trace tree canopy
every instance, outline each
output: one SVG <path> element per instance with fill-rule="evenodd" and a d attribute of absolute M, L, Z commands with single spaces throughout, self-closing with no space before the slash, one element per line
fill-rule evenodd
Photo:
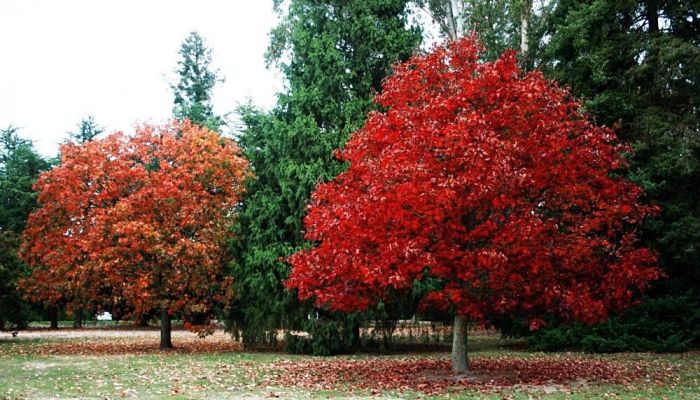
<path fill-rule="evenodd" d="M 194 123 L 218 131 L 224 121 L 221 117 L 214 114 L 212 102 L 212 92 L 216 84 L 223 81 L 219 76 L 218 70 L 212 70 L 212 51 L 207 45 L 203 37 L 198 32 L 191 32 L 183 42 L 179 52 L 180 58 L 177 63 L 178 82 L 171 85 L 174 95 L 174 103 L 173 114 L 175 118 L 181 120 L 188 119 Z"/>
<path fill-rule="evenodd" d="M 648 283 L 659 276 L 654 252 L 639 246 L 636 231 L 657 208 L 641 203 L 642 190 L 618 174 L 627 165 L 621 153 L 629 149 L 617 143 L 612 130 L 592 124 L 568 91 L 536 72 L 521 75 L 515 52 L 507 52 L 495 62 L 479 63 L 481 46 L 471 36 L 397 66 L 375 101 L 386 110 L 374 112 L 337 155 L 351 166 L 333 181 L 317 186 L 305 221 L 306 237 L 316 245 L 291 256 L 292 271 L 286 286 L 299 290 L 300 299 L 313 298 L 318 306 L 343 311 L 361 310 L 397 291 L 408 291 L 414 282 L 435 277 L 443 285 L 423 298 L 425 307 L 450 308 L 455 315 L 483 321 L 488 314 L 516 312 L 527 316 L 533 331 L 543 325 L 542 315 L 552 313 L 589 323 L 603 321 L 611 310 L 621 310 L 635 302 Z"/>
<path fill-rule="evenodd" d="M 283 259 L 304 244 L 302 223 L 310 193 L 317 182 L 330 179 L 344 168 L 344 164 L 333 158 L 333 150 L 342 146 L 350 133 L 361 125 L 367 110 L 373 108 L 371 97 L 376 93 L 395 62 L 408 58 L 419 44 L 420 35 L 417 29 L 407 26 L 407 0 L 377 1 L 324 1 L 292 0 L 284 10 L 280 3 L 281 23 L 271 33 L 268 62 L 279 66 L 287 81 L 288 91 L 279 95 L 278 105 L 267 114 L 247 107 L 242 115 L 246 126 L 239 139 L 255 171 L 256 178 L 248 184 L 249 196 L 246 200 L 237 231 L 239 235 L 232 244 L 236 260 L 232 270 L 236 283 L 237 301 L 232 310 L 231 319 L 237 327 L 242 328 L 245 343 L 252 344 L 273 340 L 278 328 L 304 328 L 314 333 L 307 316 L 314 310 L 297 302 L 294 295 L 285 290 L 282 283 L 290 269 Z M 330 340 L 316 352 L 334 352 L 326 346 L 345 346 L 338 340 Z"/>
<path fill-rule="evenodd" d="M 205 128 L 189 123 L 177 123 L 161 127 L 143 126 L 132 137 L 117 133 L 78 145 L 71 143 L 61 146 L 61 165 L 41 175 L 35 187 L 38 192 L 40 208 L 30 215 L 21 252 L 32 273 L 21 285 L 32 300 L 55 304 L 63 297 L 105 306 L 127 303 L 136 315 L 155 309 L 160 310 L 169 325 L 170 315 L 178 315 L 190 325 L 199 324 L 198 330 L 205 329 L 216 302 L 222 302 L 230 286 L 223 278 L 222 266 L 226 262 L 224 248 L 235 213 L 244 192 L 243 184 L 248 175 L 248 164 L 235 143 Z M 160 345 L 170 347 L 169 338 Z"/>
<path fill-rule="evenodd" d="M 104 129 L 97 124 L 94 117 L 90 115 L 81 119 L 81 120 L 78 124 L 78 129 L 75 131 L 69 132 L 69 140 L 78 143 L 78 144 L 93 140 L 98 136 L 103 133 L 104 133 Z"/>
<path fill-rule="evenodd" d="M 39 173 L 50 168 L 50 163 L 37 153 L 30 141 L 19 137 L 17 128 L 10 126 L 0 132 L 0 329 L 7 327 L 19 328 L 26 324 L 28 315 L 28 306 L 22 299 L 16 288 L 17 280 L 26 273 L 26 266 L 17 258 L 17 251 L 19 247 L 19 237 L 26 224 L 27 217 L 36 205 L 36 195 L 31 188 Z"/>

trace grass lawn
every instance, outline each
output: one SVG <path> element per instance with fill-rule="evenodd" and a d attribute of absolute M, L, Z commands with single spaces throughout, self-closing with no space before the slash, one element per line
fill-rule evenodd
<path fill-rule="evenodd" d="M 568 398 L 575 399 L 598 398 L 679 398 L 700 399 L 700 353 L 589 355 L 574 353 L 543 354 L 520 350 L 492 334 L 473 334 L 470 339 L 473 374 L 454 378 L 449 372 L 449 355 L 445 352 L 419 352 L 390 355 L 358 355 L 320 358 L 272 353 L 245 353 L 221 331 L 204 340 L 186 332 L 175 331 L 173 340 L 178 349 L 166 352 L 157 351 L 157 330 L 101 330 L 22 331 L 17 339 L 6 333 L 0 334 L 0 397 L 36 399 L 49 398 L 178 398 L 182 399 L 227 398 L 326 398 L 330 397 L 415 398 Z"/>

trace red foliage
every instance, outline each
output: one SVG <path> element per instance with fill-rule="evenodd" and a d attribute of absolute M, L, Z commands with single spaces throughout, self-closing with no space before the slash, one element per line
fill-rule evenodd
<path fill-rule="evenodd" d="M 302 361 L 296 360 L 291 361 L 285 360 L 278 362 L 275 367 L 279 372 L 274 382 L 282 385 L 323 390 L 341 389 L 346 385 L 359 389 L 369 390 L 375 393 L 386 390 L 416 390 L 432 396 L 468 387 L 485 390 L 518 385 L 536 386 L 545 385 L 572 385 L 585 382 L 624 384 L 643 378 L 649 370 L 648 365 L 640 363 L 609 361 L 567 355 L 561 356 L 530 358 L 498 357 L 480 357 L 472 361 L 469 375 L 452 375 L 450 369 L 450 360 L 443 358 L 371 358 L 359 360 Z"/>
<path fill-rule="evenodd" d="M 315 247 L 295 253 L 290 260 L 293 269 L 286 286 L 297 289 L 300 299 L 315 298 L 317 305 L 345 311 L 363 309 L 393 292 L 410 289 L 414 281 L 437 277 L 444 285 L 424 298 L 424 304 L 441 308 L 452 307 L 456 313 L 479 321 L 488 313 L 518 313 L 529 316 L 533 330 L 541 326 L 543 313 L 557 313 L 566 319 L 593 322 L 606 318 L 609 311 L 628 307 L 651 280 L 657 279 L 656 256 L 648 249 L 638 247 L 635 232 L 644 218 L 657 212 L 656 207 L 640 204 L 641 189 L 618 174 L 626 165 L 622 153 L 630 149 L 616 144 L 612 130 L 592 124 L 568 91 L 534 71 L 522 76 L 514 53 L 508 52 L 495 62 L 479 63 L 479 44 L 472 36 L 398 66 L 375 101 L 388 111 L 371 113 L 364 127 L 355 133 L 338 157 L 351 165 L 333 181 L 321 184 L 315 189 L 305 222 L 307 239 L 316 243 Z"/>
<path fill-rule="evenodd" d="M 132 136 L 115 133 L 103 139 L 79 145 L 63 145 L 61 165 L 41 175 L 34 188 L 39 192 L 40 208 L 29 217 L 21 254 L 32 269 L 32 275 L 20 284 L 31 299 L 53 304 L 61 300 L 88 302 L 106 306 L 127 304 L 138 314 L 165 307 L 172 313 L 180 313 L 185 319 L 196 318 L 199 323 L 211 311 L 213 304 L 230 287 L 222 281 L 224 246 L 235 207 L 241 200 L 244 179 L 248 173 L 248 164 L 234 142 L 204 128 L 187 123 L 158 127 L 143 126 Z"/>

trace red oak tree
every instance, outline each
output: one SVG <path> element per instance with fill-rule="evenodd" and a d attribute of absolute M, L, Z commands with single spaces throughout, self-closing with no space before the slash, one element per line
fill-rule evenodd
<path fill-rule="evenodd" d="M 248 164 L 235 142 L 207 129 L 188 123 L 157 127 L 143 126 L 132 136 L 115 133 L 101 140 L 62 147 L 61 165 L 41 175 L 36 184 L 40 208 L 30 216 L 24 235 L 22 256 L 32 269 L 32 274 L 20 284 L 32 299 L 50 302 L 62 297 L 76 298 L 76 290 L 82 290 L 79 298 L 107 307 L 127 304 L 136 316 L 157 308 L 161 314 L 161 347 L 171 347 L 170 318 L 174 313 L 181 316 L 190 328 L 206 329 L 213 308 L 228 292 L 231 284 L 223 279 L 224 249 L 231 221 L 244 192 L 244 182 L 249 173 Z"/>
<path fill-rule="evenodd" d="M 290 257 L 292 271 L 286 285 L 297 290 L 301 299 L 314 298 L 318 306 L 345 311 L 360 310 L 391 295 L 411 288 L 415 280 L 438 279 L 443 285 L 424 299 L 424 305 L 452 310 L 454 314 L 453 370 L 467 371 L 466 320 L 482 320 L 489 314 L 517 313 L 529 317 L 532 330 L 542 325 L 542 315 L 550 313 L 590 323 L 605 319 L 611 310 L 620 310 L 632 304 L 648 283 L 659 276 L 653 251 L 636 246 L 635 232 L 644 218 L 657 212 L 656 207 L 640 204 L 641 189 L 618 174 L 626 164 L 621 154 L 629 149 L 616 143 L 612 130 L 592 124 L 569 92 L 535 72 L 522 75 L 514 53 L 508 52 L 495 62 L 479 62 L 480 44 L 471 36 L 398 66 L 375 101 L 388 111 L 371 113 L 364 127 L 355 133 L 338 156 L 350 166 L 333 181 L 321 184 L 315 189 L 305 222 L 307 239 L 316 245 Z"/>

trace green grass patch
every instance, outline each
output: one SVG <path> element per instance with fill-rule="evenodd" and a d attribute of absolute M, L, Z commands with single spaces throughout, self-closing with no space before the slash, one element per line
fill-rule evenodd
<path fill-rule="evenodd" d="M 448 393 L 431 396 L 420 390 L 376 390 L 340 383 L 332 387 L 304 387 L 281 383 L 275 367 L 286 362 L 339 363 L 369 360 L 384 360 L 388 362 L 405 359 L 420 361 L 429 358 L 446 358 L 446 352 L 378 355 L 372 354 L 331 357 L 296 356 L 276 353 L 245 353 L 241 352 L 184 354 L 168 352 L 140 355 L 133 354 L 101 355 L 52 355 L 35 351 L 37 346 L 49 346 L 60 341 L 40 339 L 9 339 L 3 337 L 0 341 L 0 398 L 20 399 L 83 398 L 93 399 L 116 398 L 158 399 L 162 398 L 189 399 L 278 397 L 285 398 L 363 398 L 452 398 L 523 399 L 534 398 L 571 399 L 606 398 L 629 399 L 649 398 L 688 399 L 700 399 L 700 354 L 696 352 L 677 354 L 632 353 L 608 355 L 584 355 L 580 353 L 557 353 L 553 357 L 600 360 L 633 365 L 644 365 L 651 368 L 646 376 L 625 384 L 609 384 L 593 382 L 546 383 L 494 388 L 487 388 L 480 384 L 456 389 Z M 470 356 L 474 359 L 505 358 L 536 359 L 553 355 L 524 350 L 521 342 L 501 340 L 497 335 L 472 335 L 470 342 Z"/>

